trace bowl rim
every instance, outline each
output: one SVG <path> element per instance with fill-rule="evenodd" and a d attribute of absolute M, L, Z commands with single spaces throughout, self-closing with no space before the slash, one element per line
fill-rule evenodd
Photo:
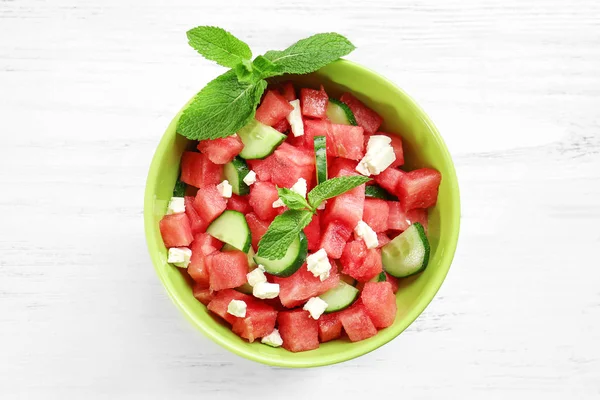
<path fill-rule="evenodd" d="M 183 304 L 180 294 L 169 284 L 165 274 L 158 266 L 163 264 L 152 238 L 157 228 L 154 223 L 153 206 L 158 173 L 164 157 L 176 134 L 174 127 L 183 111 L 190 102 L 186 103 L 170 122 L 154 153 L 147 177 L 144 198 L 144 228 L 147 247 L 156 273 L 171 299 L 186 318 L 191 323 L 207 337 L 224 348 L 242 357 L 267 365 L 292 368 L 304 368 L 330 365 L 350 360 L 371 352 L 395 339 L 417 319 L 432 301 L 444 282 L 453 260 L 457 247 L 460 228 L 460 192 L 454 163 L 447 147 L 435 125 L 427 114 L 413 98 L 391 81 L 374 71 L 352 61 L 341 59 L 334 62 L 358 73 L 364 74 L 390 87 L 391 90 L 411 103 L 420 114 L 419 118 L 425 123 L 441 151 L 448 168 L 445 175 L 450 185 L 450 190 L 456 197 L 451 209 L 450 223 L 453 227 L 450 236 L 445 238 L 446 250 L 442 256 L 440 272 L 436 275 L 437 281 L 425 287 L 419 299 L 403 319 L 404 323 L 396 327 L 385 328 L 393 332 L 378 341 L 374 341 L 367 346 L 357 346 L 349 350 L 322 357 L 317 360 L 270 357 L 232 342 L 205 326 L 205 322 L 200 319 Z"/>

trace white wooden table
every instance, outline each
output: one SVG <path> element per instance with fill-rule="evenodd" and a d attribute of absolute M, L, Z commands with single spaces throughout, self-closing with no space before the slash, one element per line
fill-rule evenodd
<path fill-rule="evenodd" d="M 394 1 L 215 1 L 173 0 L 169 1 L 113 0 L 83 3 L 72 0 L 0 0 L 0 375 L 0 399 L 239 399 L 270 399 L 285 394 L 287 400 L 395 396 L 406 399 L 473 398 L 600 399 L 600 24 L 599 1 Z M 322 31 L 337 31 L 348 36 L 359 48 L 348 58 L 381 72 L 413 95 L 437 124 L 455 158 L 462 194 L 463 216 L 459 248 L 446 283 L 423 315 L 399 338 L 375 352 L 344 364 L 311 370 L 286 370 L 263 366 L 234 356 L 202 336 L 180 316 L 158 281 L 147 254 L 142 224 L 142 200 L 147 170 L 155 147 L 170 119 L 191 95 L 221 71 L 187 47 L 184 31 L 202 23 L 226 27 L 251 44 L 256 54 L 285 47 L 300 38 Z"/>

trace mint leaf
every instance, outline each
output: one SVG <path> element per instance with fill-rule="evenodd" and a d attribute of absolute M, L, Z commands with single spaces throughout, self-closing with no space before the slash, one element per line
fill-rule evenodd
<path fill-rule="evenodd" d="M 286 49 L 282 51 L 269 51 L 263 56 L 280 68 L 276 71 L 272 71 L 270 76 L 277 76 L 285 73 L 292 74 L 306 74 L 315 71 L 349 53 L 355 49 L 354 45 L 342 35 L 335 33 L 321 33 L 299 41 Z"/>
<path fill-rule="evenodd" d="M 255 83 L 238 81 L 236 74 L 233 70 L 229 70 L 206 85 L 196 96 L 185 110 L 178 121 L 177 132 L 190 139 L 195 140 L 215 139 L 229 136 L 235 133 L 254 117 L 255 110 L 267 85 L 267 81 L 261 80 Z"/>
<path fill-rule="evenodd" d="M 263 56 L 257 56 L 252 63 L 253 68 L 259 72 L 261 78 L 266 78 L 278 75 L 283 74 L 281 66 L 275 64 L 267 58 Z"/>
<path fill-rule="evenodd" d="M 257 256 L 271 260 L 275 260 L 283 258 L 289 247 L 302 230 L 310 223 L 313 215 L 311 211 L 289 210 L 276 217 L 270 225 L 267 231 L 261 239 L 258 245 L 258 251 Z"/>
<path fill-rule="evenodd" d="M 370 178 L 356 175 L 358 176 L 348 176 L 332 178 L 318 185 L 308 193 L 308 203 L 315 209 L 325 200 L 338 196 L 371 180 Z"/>
<path fill-rule="evenodd" d="M 278 193 L 279 197 L 288 208 L 294 210 L 298 210 L 311 209 L 305 198 L 299 194 L 289 189 L 285 188 L 278 188 Z"/>
<path fill-rule="evenodd" d="M 214 61 L 223 66 L 232 68 L 245 60 L 249 60 L 252 56 L 249 46 L 228 32 L 221 28 L 209 26 L 199 26 L 188 31 L 187 35 L 190 46 L 207 59 Z"/>

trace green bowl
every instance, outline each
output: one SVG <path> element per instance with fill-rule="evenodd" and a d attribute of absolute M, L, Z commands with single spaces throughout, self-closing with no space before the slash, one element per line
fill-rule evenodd
<path fill-rule="evenodd" d="M 432 300 L 443 282 L 452 262 L 458 240 L 460 219 L 459 188 L 452 159 L 440 135 L 432 122 L 422 109 L 405 93 L 389 81 L 372 71 L 346 60 L 339 60 L 310 75 L 284 77 L 302 85 L 317 87 L 322 83 L 330 95 L 336 96 L 345 91 L 350 91 L 368 106 L 378 112 L 385 119 L 381 130 L 400 134 L 403 140 L 407 168 L 432 167 L 443 173 L 437 205 L 430 210 L 428 235 L 431 243 L 431 256 L 427 269 L 419 275 L 401 280 L 397 298 L 398 311 L 393 325 L 380 331 L 373 337 L 363 341 L 354 343 L 344 340 L 337 340 L 323 344 L 315 350 L 293 354 L 282 348 L 272 348 L 259 342 L 248 343 L 233 333 L 228 326 L 211 315 L 204 306 L 193 297 L 190 278 L 185 273 L 167 263 L 167 252 L 160 235 L 159 222 L 166 210 L 178 173 L 181 154 L 188 144 L 188 140 L 176 134 L 176 125 L 181 112 L 172 121 L 159 144 L 150 166 L 145 193 L 144 210 L 145 232 L 151 258 L 160 279 L 173 301 L 194 326 L 211 339 L 225 348 L 248 359 L 274 366 L 303 368 L 328 365 L 356 358 L 374 350 L 395 338 L 415 320 Z"/>

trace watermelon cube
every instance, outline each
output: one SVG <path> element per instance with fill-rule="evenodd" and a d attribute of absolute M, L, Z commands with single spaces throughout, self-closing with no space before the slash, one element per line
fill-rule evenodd
<path fill-rule="evenodd" d="M 428 213 L 427 209 L 418 208 L 406 211 L 406 218 L 411 225 L 415 223 L 415 222 L 419 222 L 424 228 L 425 232 L 427 232 L 428 222 Z"/>
<path fill-rule="evenodd" d="M 242 285 L 247 282 L 246 275 L 249 271 L 247 254 L 237 250 L 233 250 L 225 252 L 216 251 L 206 257 L 205 261 L 208 267 L 209 275 L 209 281 L 211 290 L 216 291 L 229 288 L 235 288 Z"/>
<path fill-rule="evenodd" d="M 386 282 L 388 282 L 391 284 L 392 290 L 394 294 L 398 292 L 399 287 L 399 283 L 398 279 L 390 275 L 386 272 L 385 271 L 386 277 Z"/>
<path fill-rule="evenodd" d="M 377 333 L 377 330 L 370 318 L 365 308 L 360 299 L 350 307 L 340 312 L 340 320 L 344 329 L 350 340 L 354 342 L 363 340 L 373 336 Z"/>
<path fill-rule="evenodd" d="M 410 210 L 416 208 L 427 208 L 435 205 L 437 201 L 438 190 L 441 180 L 441 174 L 436 170 L 428 168 L 423 168 L 408 172 L 403 176 L 398 185 L 397 193 L 404 210 Z"/>
<path fill-rule="evenodd" d="M 227 312 L 228 306 L 231 300 L 240 300 L 246 302 L 247 304 L 255 301 L 254 297 L 242 293 L 232 289 L 227 289 L 215 292 L 212 299 L 209 303 L 207 307 L 210 311 L 217 315 L 232 325 L 238 318 Z"/>
<path fill-rule="evenodd" d="M 184 199 L 185 207 L 185 211 L 189 219 L 191 228 L 193 234 L 200 233 L 205 231 L 208 225 L 200 216 L 196 210 L 194 204 L 194 197 L 190 196 L 185 196 Z"/>
<path fill-rule="evenodd" d="M 378 175 L 374 176 L 374 179 L 377 184 L 389 192 L 393 194 L 397 194 L 397 189 L 400 181 L 405 172 L 398 169 L 392 167 L 388 167 Z"/>
<path fill-rule="evenodd" d="M 344 93 L 340 99 L 342 102 L 346 103 L 353 113 L 359 126 L 363 127 L 366 132 L 371 134 L 376 132 L 382 124 L 383 120 L 376 112 L 367 107 L 359 100 L 350 93 Z"/>
<path fill-rule="evenodd" d="M 297 182 L 299 178 L 303 178 L 309 183 L 313 177 L 315 165 L 314 151 L 308 149 L 295 147 L 287 143 L 282 143 L 273 154 L 275 158 L 275 163 L 274 168 L 271 172 L 271 182 L 279 187 L 284 187 L 289 188 Z"/>
<path fill-rule="evenodd" d="M 288 121 L 284 118 L 278 122 L 274 125 L 273 124 L 273 128 L 282 133 L 286 133 L 290 131 L 291 127 Z M 288 137 L 294 138 L 294 136 L 293 135 Z"/>
<path fill-rule="evenodd" d="M 249 205 L 253 208 L 254 212 L 260 219 L 269 221 L 273 220 L 279 211 L 271 206 L 279 197 L 276 186 L 269 182 L 256 182 L 251 186 L 249 198 Z"/>
<path fill-rule="evenodd" d="M 183 247 L 187 246 L 192 242 L 193 238 L 192 230 L 190 224 L 189 219 L 186 213 L 179 213 L 177 214 L 165 215 L 160 221 L 159 226 L 165 247 L 169 248 L 174 247 Z"/>
<path fill-rule="evenodd" d="M 337 124 L 331 124 L 331 128 L 333 139 L 334 156 L 356 160 L 361 160 L 365 154 L 364 135 L 364 130 L 361 126 L 356 126 Z"/>
<path fill-rule="evenodd" d="M 255 171 L 257 175 L 259 181 L 267 182 L 271 180 L 271 174 L 274 169 L 276 165 L 276 161 L 275 157 L 272 153 L 271 155 L 263 159 L 256 159 L 246 160 L 251 170 Z"/>
<path fill-rule="evenodd" d="M 227 207 L 227 199 L 223 198 L 214 184 L 213 185 L 205 186 L 197 192 L 194 202 L 194 206 L 200 217 L 204 221 L 209 224 L 223 212 Z"/>
<path fill-rule="evenodd" d="M 321 86 L 321 90 L 317 90 L 306 88 L 302 88 L 300 91 L 300 95 L 301 111 L 303 116 L 322 119 L 326 117 L 326 111 L 328 103 L 328 96 Z"/>
<path fill-rule="evenodd" d="M 264 97 L 260 105 L 256 111 L 255 119 L 264 124 L 270 126 L 274 125 L 283 119 L 293 110 L 293 106 L 278 92 L 273 90 L 269 90 Z"/>
<path fill-rule="evenodd" d="M 217 184 L 221 182 L 223 173 L 222 166 L 214 163 L 204 154 L 195 152 L 185 151 L 182 156 L 181 167 L 181 174 L 180 179 L 187 184 L 199 188 L 208 185 Z"/>
<path fill-rule="evenodd" d="M 406 230 L 409 226 L 409 222 L 400 202 L 394 201 L 388 201 L 389 210 L 388 221 L 388 230 L 402 231 Z"/>
<path fill-rule="evenodd" d="M 389 236 L 382 232 L 378 232 L 380 233 L 377 233 L 378 244 L 377 248 L 381 248 L 382 247 L 391 241 L 391 240 L 389 237 Z"/>
<path fill-rule="evenodd" d="M 252 342 L 258 338 L 266 336 L 274 330 L 278 313 L 274 308 L 259 300 L 253 300 L 247 302 L 246 316 L 242 318 L 237 318 L 232 325 L 232 331 L 241 337 L 246 339 L 250 342 Z"/>
<path fill-rule="evenodd" d="M 295 89 L 292 82 L 291 81 L 287 81 L 282 84 L 280 88 L 280 92 L 284 98 L 288 101 L 292 101 L 297 99 Z"/>
<path fill-rule="evenodd" d="M 351 231 L 355 228 L 358 222 L 362 220 L 365 198 L 365 185 L 363 184 L 332 199 L 328 200 L 324 215 L 326 222 L 334 221 L 338 221 L 345 225 L 347 229 Z M 348 176 L 357 175 L 357 173 L 344 170 L 341 170 L 337 176 Z"/>
<path fill-rule="evenodd" d="M 318 215 L 312 217 L 311 222 L 304 228 L 304 232 L 307 238 L 308 246 L 308 251 L 315 251 L 319 250 L 319 246 L 321 241 L 320 219 Z"/>
<path fill-rule="evenodd" d="M 355 240 L 346 244 L 343 251 L 340 261 L 342 265 L 342 273 L 348 275 L 361 282 L 367 282 L 378 274 L 382 272 L 381 254 L 379 249 L 367 249 L 362 239 L 360 240 Z"/>
<path fill-rule="evenodd" d="M 356 173 L 355 169 L 358 163 L 359 162 L 343 158 L 333 158 L 330 163 L 328 159 L 328 175 L 332 177 L 343 176 L 348 176 Z M 345 172 L 341 172 L 343 169 Z"/>
<path fill-rule="evenodd" d="M 246 214 L 252 211 L 252 207 L 249 204 L 249 198 L 246 196 L 240 196 L 233 193 L 231 197 L 227 201 L 227 209 L 237 211 Z"/>
<path fill-rule="evenodd" d="M 360 296 L 360 300 L 361 300 L 369 317 L 376 328 L 385 328 L 393 324 L 397 312 L 396 298 L 393 292 L 392 285 L 388 282 L 366 282 Z"/>
<path fill-rule="evenodd" d="M 213 292 L 209 289 L 198 283 L 194 283 L 192 290 L 193 296 L 204 305 L 208 305 L 212 299 L 213 297 Z"/>
<path fill-rule="evenodd" d="M 216 164 L 225 164 L 233 160 L 243 149 L 244 145 L 240 138 L 236 135 L 234 136 L 229 136 L 224 138 L 212 139 L 200 141 L 197 147 L 201 152 L 207 156 L 210 161 Z"/>
<path fill-rule="evenodd" d="M 264 221 L 259 218 L 256 214 L 252 213 L 247 213 L 245 217 L 251 232 L 252 241 L 252 245 L 254 249 L 258 249 L 258 244 L 263 235 L 266 233 L 270 224 L 270 221 Z"/>
<path fill-rule="evenodd" d="M 222 243 L 217 239 L 206 233 L 200 233 L 195 235 L 191 247 L 192 255 L 187 270 L 188 274 L 192 277 L 193 280 L 206 289 L 209 285 L 209 272 L 205 260 L 207 256 L 215 252 L 222 247 Z"/>
<path fill-rule="evenodd" d="M 335 149 L 333 131 L 331 122 L 327 120 L 319 120 L 303 119 L 305 135 L 303 135 L 304 139 L 304 146 L 312 151 L 314 148 L 314 136 L 326 136 L 326 152 L 328 156 L 335 156 Z"/>
<path fill-rule="evenodd" d="M 342 325 L 341 321 L 339 317 L 339 313 L 332 313 L 328 314 L 324 314 L 318 319 L 319 331 L 319 338 L 322 343 L 339 338 L 342 332 Z"/>
<path fill-rule="evenodd" d="M 335 259 L 339 259 L 342 255 L 346 243 L 352 234 L 352 230 L 347 227 L 347 225 L 339 221 L 335 220 L 327 223 L 325 230 L 322 235 L 320 245 L 317 247 L 323 248 L 329 257 Z"/>
<path fill-rule="evenodd" d="M 376 232 L 385 232 L 388 228 L 388 224 L 389 208 L 388 204 L 385 200 L 373 198 L 366 198 L 364 202 L 363 221 L 367 224 Z"/>
<path fill-rule="evenodd" d="M 289 351 L 296 352 L 311 350 L 319 347 L 318 324 L 316 320 L 312 319 L 307 311 L 298 309 L 299 310 L 284 311 L 280 312 L 277 317 L 277 321 L 279 328 L 279 332 L 283 340 L 283 347 Z"/>
<path fill-rule="evenodd" d="M 336 265 L 332 263 L 332 269 L 328 278 L 322 281 L 307 270 L 306 263 L 301 268 L 289 277 L 273 277 L 273 282 L 280 285 L 280 291 L 279 298 L 283 306 L 288 308 L 292 308 L 300 305 L 312 297 L 317 296 L 338 285 L 339 281 L 339 275 L 334 267 Z"/>
<path fill-rule="evenodd" d="M 391 146 L 393 147 L 396 158 L 394 162 L 391 165 L 392 168 L 398 167 L 404 165 L 404 155 L 402 141 L 401 137 L 397 135 L 388 133 L 378 132 L 374 135 L 383 135 L 387 136 L 391 138 Z M 368 141 L 368 137 L 366 135 L 364 140 Z"/>

